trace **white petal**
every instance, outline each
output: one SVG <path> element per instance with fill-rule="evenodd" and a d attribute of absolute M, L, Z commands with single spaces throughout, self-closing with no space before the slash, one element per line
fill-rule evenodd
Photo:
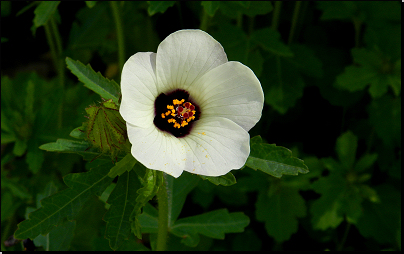
<path fill-rule="evenodd" d="M 156 82 L 155 67 L 156 53 L 148 52 L 140 52 L 130 57 L 124 65 L 123 67 L 121 79 L 121 87 L 122 99 L 120 107 L 120 113 L 125 121 L 134 125 L 146 127 L 153 124 L 154 114 L 154 102 L 156 97 L 158 96 Z"/>
<path fill-rule="evenodd" d="M 171 34 L 162 41 L 159 46 L 157 51 L 156 68 L 157 79 L 158 79 L 159 92 L 167 92 L 171 90 L 180 88 L 185 89 L 208 71 L 228 61 L 227 57 L 222 46 L 215 39 L 205 32 L 200 30 L 181 30 Z"/>
<path fill-rule="evenodd" d="M 138 127 L 127 123 L 128 138 L 132 145 L 131 152 L 135 159 L 137 160 L 145 166 L 151 169 L 162 171 L 175 177 L 180 176 L 183 171 L 185 162 L 181 156 L 181 149 L 182 145 L 177 138 L 170 134 L 159 131 L 154 125 L 147 128 Z"/>
<path fill-rule="evenodd" d="M 186 166 L 184 170 L 196 174 L 208 176 L 218 176 L 223 175 L 234 169 L 239 169 L 244 165 L 249 155 L 250 150 L 249 143 L 250 138 L 248 132 L 235 123 L 226 118 L 216 117 L 206 117 L 196 122 L 192 131 L 189 135 L 180 140 L 191 153 L 187 154 Z"/>
<path fill-rule="evenodd" d="M 147 128 L 143 128 L 127 124 L 127 127 L 129 139 L 132 144 L 131 153 L 136 159 L 148 168 L 165 172 L 175 177 L 180 176 L 183 170 L 196 174 L 208 176 L 218 176 L 226 174 L 231 170 L 241 168 L 245 163 L 249 154 L 249 134 L 241 127 L 228 119 L 219 117 L 206 117 L 197 122 L 189 135 L 183 138 L 177 138 L 167 133 L 162 132 L 154 127 Z"/>
<path fill-rule="evenodd" d="M 263 107 L 264 97 L 263 91 L 259 81 L 251 69 L 244 65 L 238 62 L 228 62 L 211 70 L 195 82 L 189 89 L 190 95 L 198 104 L 201 110 L 201 116 L 216 116 L 228 118 L 236 123 L 248 131 L 258 122 L 261 117 Z"/>

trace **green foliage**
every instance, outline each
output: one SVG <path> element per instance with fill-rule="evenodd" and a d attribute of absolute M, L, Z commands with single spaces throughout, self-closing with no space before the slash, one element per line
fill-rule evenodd
<path fill-rule="evenodd" d="M 120 25 L 114 17 L 110 2 L 88 1 L 66 5 L 57 1 L 20 2 L 1 1 L 2 29 L 1 122 L 1 251 L 21 251 L 25 246 L 12 240 L 30 238 L 38 251 L 66 251 L 155 250 L 158 244 L 160 191 L 167 190 L 167 251 L 224 250 L 300 250 L 318 251 L 325 250 L 401 250 L 401 5 L 394 1 L 320 1 L 316 2 L 220 1 L 126 1 L 118 2 Z M 145 167 L 130 154 L 130 145 L 126 139 L 126 125 L 119 113 L 120 93 L 120 57 L 126 59 L 138 52 L 156 52 L 159 43 L 169 34 L 178 29 L 199 29 L 206 31 L 222 44 L 229 61 L 238 61 L 252 69 L 259 79 L 265 95 L 265 103 L 261 119 L 250 132 L 250 154 L 244 167 L 219 177 L 200 176 L 185 172 L 177 179 Z"/>
<path fill-rule="evenodd" d="M 76 75 L 81 82 L 83 82 L 86 87 L 92 90 L 98 94 L 103 98 L 107 100 L 111 99 L 116 104 L 118 104 L 119 94 L 120 94 L 119 85 L 114 81 L 103 77 L 99 72 L 97 73 L 92 69 L 90 65 L 86 66 L 79 61 L 74 61 L 68 57 L 66 59 L 66 63 L 68 67 L 72 72 L 72 73 Z"/>
<path fill-rule="evenodd" d="M 18 229 L 15 233 L 15 237 L 18 239 L 33 238 L 40 234 L 47 234 L 56 226 L 60 224 L 61 220 L 65 218 L 72 220 L 77 214 L 90 196 L 96 194 L 100 195 L 104 189 L 108 186 L 111 180 L 108 176 L 109 164 L 104 162 L 104 164 L 99 165 L 88 172 L 77 174 L 70 174 L 64 177 L 64 181 L 69 188 L 42 200 L 41 203 L 42 207 L 30 214 L 28 220 L 24 221 L 18 225 Z"/>
<path fill-rule="evenodd" d="M 303 161 L 297 158 L 293 157 L 291 151 L 283 147 L 278 147 L 273 144 L 264 144 L 260 136 L 256 137 L 252 138 L 250 143 L 251 147 L 250 155 L 247 160 L 246 165 L 247 166 L 256 170 L 260 170 L 266 173 L 279 178 L 283 175 L 296 175 L 299 173 L 307 173 L 308 169 L 306 165 L 304 165 Z"/>

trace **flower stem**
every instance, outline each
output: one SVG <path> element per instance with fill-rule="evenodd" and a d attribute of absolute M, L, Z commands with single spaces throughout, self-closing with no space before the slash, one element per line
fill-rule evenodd
<path fill-rule="evenodd" d="M 118 44 L 118 55 L 119 69 L 121 72 L 125 59 L 125 49 L 123 32 L 123 28 L 120 13 L 119 7 L 116 1 L 110 1 L 110 5 L 112 10 L 115 23 L 116 27 Z"/>
<path fill-rule="evenodd" d="M 168 186 L 166 176 L 163 172 L 158 172 L 162 174 L 163 174 L 163 183 L 161 187 L 159 189 L 157 194 L 158 206 L 158 226 L 157 241 L 157 245 L 156 250 L 158 251 L 162 251 L 166 250 L 166 246 L 168 233 L 169 216 L 168 205 L 168 195 L 167 188 Z"/>
<path fill-rule="evenodd" d="M 299 11 L 300 11 L 301 1 L 296 1 L 294 12 L 293 14 L 292 23 L 289 35 L 288 41 L 288 45 L 290 45 L 293 39 L 294 34 L 296 27 L 298 19 Z"/>
<path fill-rule="evenodd" d="M 271 27 L 273 30 L 277 30 L 278 26 L 279 19 L 280 15 L 281 5 L 282 5 L 282 1 L 275 1 L 275 5 L 272 18 L 272 22 Z"/>

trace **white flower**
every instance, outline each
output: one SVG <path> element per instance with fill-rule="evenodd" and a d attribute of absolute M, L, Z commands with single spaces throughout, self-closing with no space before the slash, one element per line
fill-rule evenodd
<path fill-rule="evenodd" d="M 251 69 L 238 62 L 228 61 L 222 46 L 208 34 L 200 30 L 181 30 L 171 34 L 161 42 L 156 52 L 139 52 L 129 58 L 123 67 L 121 81 L 122 100 L 119 111 L 127 124 L 128 138 L 132 145 L 131 152 L 135 159 L 150 169 L 159 170 L 178 178 L 184 170 L 193 173 L 208 176 L 221 176 L 233 169 L 238 169 L 245 164 L 250 151 L 248 131 L 259 121 L 263 107 L 264 95 L 259 81 Z"/>

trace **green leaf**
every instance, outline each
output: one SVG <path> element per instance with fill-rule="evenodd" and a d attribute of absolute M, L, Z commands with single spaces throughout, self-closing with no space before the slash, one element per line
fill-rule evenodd
<path fill-rule="evenodd" d="M 55 142 L 44 144 L 39 147 L 40 149 L 52 152 L 74 153 L 81 155 L 86 160 L 91 160 L 95 158 L 96 156 L 100 156 L 100 151 L 99 153 L 98 149 L 93 148 L 89 148 L 92 146 L 86 141 L 78 141 L 63 139 L 57 139 L 57 141 Z M 103 156 L 107 158 L 109 157 L 105 156 Z"/>
<path fill-rule="evenodd" d="M 80 81 L 83 82 L 86 87 L 98 94 L 103 98 L 107 100 L 112 99 L 115 104 L 119 105 L 118 101 L 119 97 L 120 91 L 119 85 L 113 80 L 109 80 L 101 75 L 101 73 L 97 73 L 93 70 L 89 64 L 86 66 L 79 61 L 75 61 L 68 57 L 66 59 L 67 67 L 71 70 L 73 74 L 77 76 Z"/>
<path fill-rule="evenodd" d="M 94 7 L 97 2 L 98 1 L 85 1 L 85 2 L 87 6 L 87 7 L 92 8 Z"/>
<path fill-rule="evenodd" d="M 131 233 L 131 226 L 130 215 L 135 207 L 137 192 L 141 185 L 135 172 L 132 170 L 121 175 L 118 180 L 118 183 L 109 197 L 107 202 L 111 205 L 103 220 L 107 222 L 105 236 L 109 241 L 110 246 L 113 250 L 117 250 L 128 237 Z"/>
<path fill-rule="evenodd" d="M 220 3 L 217 1 L 202 1 L 201 4 L 204 8 L 205 12 L 210 16 L 213 17 L 218 8 Z"/>
<path fill-rule="evenodd" d="M 59 5 L 60 1 L 43 1 L 35 8 L 34 12 L 35 16 L 33 21 L 36 28 L 37 28 L 45 24 L 48 20 L 53 15 L 56 10 L 58 5 Z"/>
<path fill-rule="evenodd" d="M 316 78 L 320 78 L 324 76 L 322 67 L 323 65 L 321 61 L 317 58 L 313 50 L 308 47 L 304 45 L 296 44 L 292 44 L 290 47 L 293 53 L 294 53 L 294 57 L 292 58 L 284 59 L 288 61 L 289 61 L 293 64 L 300 70 L 301 74 Z"/>
<path fill-rule="evenodd" d="M 220 176 L 216 177 L 204 176 L 200 175 L 201 178 L 205 180 L 207 180 L 216 185 L 230 186 L 236 183 L 236 179 L 232 173 L 230 172 L 225 175 Z"/>
<path fill-rule="evenodd" d="M 158 213 L 157 209 L 153 207 L 150 203 L 148 203 L 144 206 L 142 214 L 139 215 L 138 218 L 141 228 L 142 233 L 157 233 L 158 231 Z"/>
<path fill-rule="evenodd" d="M 306 209 L 305 200 L 299 195 L 299 189 L 288 185 L 281 181 L 275 181 L 270 186 L 269 191 L 261 191 L 256 202 L 256 216 L 257 220 L 265 222 L 265 227 L 268 234 L 273 237 L 278 242 L 283 242 L 290 239 L 291 235 L 297 232 L 298 228 L 298 217 L 302 217 L 306 216 Z"/>
<path fill-rule="evenodd" d="M 251 35 L 251 40 L 259 45 L 265 50 L 279 56 L 289 57 L 293 57 L 294 55 L 293 53 L 288 46 L 283 43 L 280 39 L 280 34 L 276 31 L 270 28 L 263 28 L 265 29 L 255 30 Z"/>
<path fill-rule="evenodd" d="M 149 6 L 148 8 L 148 12 L 149 16 L 152 16 L 158 12 L 164 13 L 168 8 L 173 6 L 174 5 L 176 1 L 148 1 Z"/>
<path fill-rule="evenodd" d="M 168 175 L 165 175 L 167 183 L 167 189 L 171 191 L 172 195 L 168 194 L 169 210 L 171 221 L 169 222 L 173 224 L 180 214 L 186 199 L 187 195 L 199 184 L 200 178 L 193 174 L 188 173 L 184 172 L 180 177 L 176 179 Z"/>
<path fill-rule="evenodd" d="M 309 173 L 307 166 L 299 159 L 292 156 L 292 152 L 286 148 L 277 146 L 273 144 L 268 144 L 263 142 L 260 136 L 257 136 L 252 138 L 250 142 L 251 147 L 251 151 L 246 163 L 246 166 L 256 170 L 260 170 L 275 177 L 279 178 L 283 175 L 296 175 L 299 173 Z"/>
<path fill-rule="evenodd" d="M 356 154 L 358 139 L 351 131 L 348 131 L 344 133 L 339 137 L 338 138 L 336 142 L 336 152 L 338 156 L 339 160 L 345 168 L 347 170 L 352 170 L 356 158 Z"/>
<path fill-rule="evenodd" d="M 365 171 L 365 170 L 370 168 L 376 161 L 378 157 L 379 156 L 375 153 L 371 154 L 366 154 L 359 159 L 356 163 L 354 167 L 354 171 L 356 172 L 360 172 Z"/>
<path fill-rule="evenodd" d="M 17 139 L 14 145 L 13 151 L 14 155 L 18 156 L 22 156 L 25 152 L 27 148 L 27 142 L 25 140 Z"/>
<path fill-rule="evenodd" d="M 134 167 L 134 171 L 141 177 L 143 172 L 145 172 L 142 178 L 139 179 L 143 187 L 137 190 L 137 194 L 135 206 L 130 216 L 130 220 L 132 221 L 131 228 L 133 233 L 140 239 L 142 238 L 141 231 L 141 227 L 139 222 L 139 218 L 138 218 L 141 213 L 142 208 L 146 205 L 148 201 L 152 199 L 157 193 L 159 188 L 163 182 L 162 176 L 162 172 L 146 168 L 140 163 L 136 163 Z"/>
<path fill-rule="evenodd" d="M 112 168 L 108 174 L 109 177 L 114 178 L 117 176 L 120 176 L 127 171 L 131 171 L 135 164 L 136 164 L 137 160 L 133 158 L 133 157 L 129 152 L 123 159 L 116 163 L 114 167 Z"/>
<path fill-rule="evenodd" d="M 401 146 L 401 97 L 394 98 L 390 95 L 386 95 L 378 99 L 372 100 L 368 108 L 369 116 L 369 121 L 374 128 L 376 133 L 386 145 L 391 146 Z"/>
<path fill-rule="evenodd" d="M 356 226 L 360 233 L 364 237 L 371 237 L 382 243 L 395 243 L 396 235 L 400 225 L 399 222 L 401 218 L 401 193 L 390 185 L 384 184 L 375 188 L 380 197 L 381 202 L 374 202 L 364 201 L 363 206 L 363 215 L 359 219 Z"/>
<path fill-rule="evenodd" d="M 181 238 L 183 243 L 188 246 L 196 246 L 199 242 L 199 234 L 201 234 L 211 238 L 220 239 L 224 239 L 226 233 L 230 233 L 243 232 L 245 227 L 249 224 L 250 220 L 247 216 L 240 212 L 230 213 L 225 209 L 220 209 L 203 214 L 189 217 L 178 220 L 171 228 L 171 233 Z"/>
<path fill-rule="evenodd" d="M 263 15 L 269 13 L 273 8 L 271 3 L 267 1 L 220 1 L 220 9 L 222 13 L 231 18 L 236 18 L 240 15 L 245 14 L 251 17 L 253 17 L 257 15 Z"/>
<path fill-rule="evenodd" d="M 76 221 L 68 221 L 53 229 L 49 235 L 49 247 L 46 251 L 68 251 L 70 248 L 71 241 L 73 240 L 75 227 L 76 227 Z"/>
<path fill-rule="evenodd" d="M 85 126 L 81 126 L 79 127 L 78 127 L 72 130 L 70 134 L 69 135 L 74 138 L 79 139 L 84 139 L 86 137 L 85 130 Z"/>
<path fill-rule="evenodd" d="M 67 217 L 68 220 L 72 220 L 77 214 L 91 195 L 100 195 L 111 182 L 111 178 L 108 177 L 108 173 L 110 168 L 110 163 L 105 163 L 105 162 L 99 166 L 95 167 L 90 172 L 70 174 L 64 177 L 64 181 L 69 188 L 46 198 L 41 201 L 42 207 L 30 214 L 29 219 L 24 221 L 19 224 L 14 236 L 18 239 L 34 238 L 40 234 L 47 234 L 56 226 L 60 224 L 63 219 Z"/>
<path fill-rule="evenodd" d="M 261 82 L 265 96 L 265 102 L 270 105 L 281 114 L 285 114 L 289 108 L 293 107 L 296 103 L 303 95 L 303 90 L 305 85 L 298 69 L 289 61 L 284 58 L 277 56 L 267 59 L 264 63 L 264 70 L 265 70 L 261 76 Z"/>

